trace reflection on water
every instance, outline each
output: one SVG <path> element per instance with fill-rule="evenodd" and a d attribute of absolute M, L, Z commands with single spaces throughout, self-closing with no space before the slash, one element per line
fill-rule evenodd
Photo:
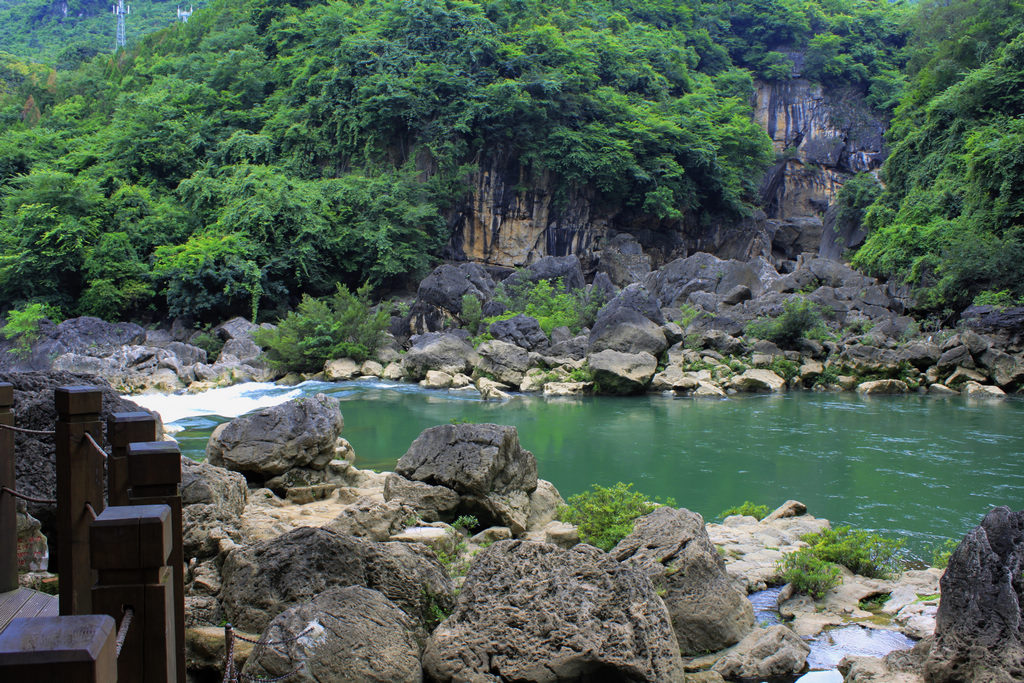
<path fill-rule="evenodd" d="M 537 456 L 540 476 L 553 482 L 566 497 L 596 484 L 634 481 L 638 489 L 652 496 L 673 497 L 677 503 L 712 519 L 722 510 L 748 499 L 773 506 L 792 498 L 805 502 L 815 516 L 905 537 L 916 554 L 931 556 L 927 548 L 944 538 L 963 535 L 995 504 L 1024 508 L 1024 401 L 974 402 L 917 396 L 864 398 L 848 394 L 795 393 L 778 396 L 742 396 L 720 402 L 657 395 L 624 398 L 594 397 L 555 399 L 520 395 L 505 403 L 481 402 L 475 392 L 425 390 L 415 385 L 361 380 L 343 383 L 308 382 L 293 388 L 250 383 L 195 395 L 130 397 L 141 404 L 159 411 L 191 457 L 203 458 L 206 438 L 217 423 L 260 407 L 319 392 L 332 394 L 342 402 L 346 437 L 355 447 L 358 466 L 389 470 L 423 429 L 455 419 L 516 425 L 523 445 Z"/>

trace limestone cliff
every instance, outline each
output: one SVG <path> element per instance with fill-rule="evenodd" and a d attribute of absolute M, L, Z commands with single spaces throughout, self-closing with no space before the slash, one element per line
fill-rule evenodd
<path fill-rule="evenodd" d="M 525 168 L 513 154 L 498 150 L 481 162 L 472 180 L 472 198 L 452 216 L 453 234 L 447 257 L 510 267 L 525 266 L 545 256 L 579 255 L 586 269 L 598 268 L 607 244 L 614 248 L 616 234 L 633 235 L 655 268 L 671 260 L 702 250 L 723 258 L 746 259 L 762 256 L 782 262 L 804 252 L 836 254 L 837 237 L 829 230 L 823 239 L 823 220 L 845 179 L 856 172 L 876 170 L 885 158 L 884 124 L 871 114 L 858 93 L 824 93 L 821 87 L 802 78 L 783 82 L 757 83 L 752 114 L 772 140 L 779 161 L 767 172 L 760 195 L 764 212 L 742 221 L 731 218 L 660 222 L 603 200 L 593 188 L 576 188 L 556 197 L 554 179 L 547 173 Z"/>
<path fill-rule="evenodd" d="M 754 119 L 771 137 L 778 161 L 767 173 L 761 189 L 761 203 L 769 219 L 770 229 L 773 233 L 773 252 L 776 258 L 789 258 L 804 251 L 819 252 L 832 257 L 837 256 L 844 246 L 852 246 L 851 235 L 843 236 L 842 240 L 831 230 L 823 231 L 824 223 L 828 223 L 827 214 L 845 180 L 853 174 L 879 169 L 887 153 L 883 138 L 886 124 L 869 110 L 860 93 L 849 91 L 826 93 L 821 86 L 804 79 L 795 78 L 784 82 L 757 82 L 754 99 Z"/>

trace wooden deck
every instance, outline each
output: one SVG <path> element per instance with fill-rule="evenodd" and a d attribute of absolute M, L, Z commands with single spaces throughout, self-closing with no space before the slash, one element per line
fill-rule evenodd
<path fill-rule="evenodd" d="M 0 594 L 0 632 L 6 629 L 12 619 L 24 617 L 45 617 L 58 616 L 59 602 L 57 597 L 23 587 L 16 590 Z"/>

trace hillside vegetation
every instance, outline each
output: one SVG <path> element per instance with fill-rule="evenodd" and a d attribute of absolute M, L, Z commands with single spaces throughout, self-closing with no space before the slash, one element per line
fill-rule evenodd
<path fill-rule="evenodd" d="M 558 203 L 582 186 L 659 230 L 749 213 L 758 181 L 773 157 L 768 139 L 749 119 L 753 78 L 784 79 L 798 72 L 835 89 L 857 89 L 883 115 L 896 110 L 886 192 L 865 212 L 877 192 L 862 192 L 852 216 L 867 215 L 873 233 L 857 261 L 880 275 L 913 279 L 928 306 L 959 305 L 961 291 L 939 283 L 952 272 L 942 259 L 944 242 L 910 239 L 903 255 L 889 244 L 906 244 L 911 210 L 901 207 L 940 165 L 964 198 L 970 181 L 988 188 L 958 205 L 982 236 L 1013 234 L 1013 201 L 1002 209 L 1000 183 L 1012 173 L 995 151 L 985 153 L 1002 176 L 988 176 L 978 164 L 920 163 L 927 150 L 1013 148 L 1012 107 L 1020 88 L 995 99 L 1008 107 L 1004 128 L 991 121 L 992 93 L 978 93 L 987 113 L 953 110 L 953 121 L 977 120 L 982 135 L 933 116 L 941 98 L 965 108 L 967 97 L 949 94 L 974 82 L 993 87 L 992 69 L 1002 74 L 1014 59 L 1009 29 L 996 27 L 1000 7 L 968 3 L 983 26 L 953 19 L 943 4 L 907 5 L 883 0 L 803 2 L 784 0 L 732 3 L 613 0 L 560 1 L 378 0 L 359 2 L 219 0 L 192 17 L 109 55 L 100 54 L 74 69 L 53 71 L 10 57 L 0 80 L 0 308 L 36 302 L 111 319 L 190 314 L 209 320 L 237 313 L 279 316 L 302 296 L 334 293 L 338 284 L 384 288 L 409 282 L 430 267 L 448 239 L 451 221 L 468 199 L 470 174 L 496 155 L 518 160 L 530 177 L 548 176 Z M 963 42 L 958 31 L 976 36 L 952 68 L 935 61 Z M 1005 281 L 994 275 L 974 288 L 1002 289 Z"/>

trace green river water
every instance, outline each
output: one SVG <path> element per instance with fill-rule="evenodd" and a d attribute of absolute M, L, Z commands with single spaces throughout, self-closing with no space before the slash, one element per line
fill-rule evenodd
<path fill-rule="evenodd" d="M 1024 506 L 1024 401 L 1014 399 L 985 402 L 915 396 L 865 398 L 847 394 L 793 393 L 778 396 L 754 395 L 707 401 L 656 395 L 622 398 L 547 399 L 520 395 L 504 403 L 481 402 L 475 393 L 425 390 L 413 385 L 358 381 L 345 383 L 305 383 L 298 388 L 246 385 L 179 400 L 192 403 L 197 413 L 171 423 L 184 429 L 175 435 L 190 456 L 201 459 L 208 434 L 235 400 L 327 392 L 340 399 L 345 422 L 343 434 L 355 448 L 358 467 L 390 470 L 422 429 L 456 420 L 516 425 L 522 445 L 536 455 L 540 476 L 553 482 L 565 497 L 597 484 L 632 482 L 646 495 L 675 498 L 676 504 L 699 512 L 710 521 L 728 507 L 749 500 L 775 507 L 789 498 L 805 502 L 813 515 L 907 539 L 907 547 L 918 556 L 930 559 L 930 547 L 949 537 L 961 537 L 994 505 Z"/>

